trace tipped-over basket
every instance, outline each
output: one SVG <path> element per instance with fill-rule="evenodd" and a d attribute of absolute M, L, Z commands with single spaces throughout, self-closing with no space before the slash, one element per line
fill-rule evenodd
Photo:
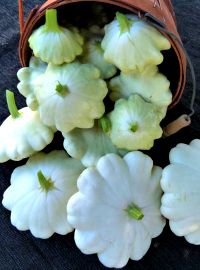
<path fill-rule="evenodd" d="M 106 5 L 108 9 L 123 10 L 124 12 L 137 14 L 141 18 L 156 26 L 158 30 L 162 32 L 170 41 L 172 48 L 169 52 L 164 52 L 165 60 L 160 69 L 167 76 L 171 83 L 171 90 L 173 94 L 173 100 L 170 106 L 170 108 L 174 107 L 179 101 L 182 95 L 186 81 L 186 59 L 183 47 L 177 29 L 175 16 L 172 4 L 170 0 L 98 0 L 94 1 L 88 0 L 47 0 L 41 7 L 37 6 L 30 13 L 26 21 L 25 25 L 23 25 L 23 18 L 22 1 L 19 0 L 20 5 L 21 29 L 21 36 L 19 46 L 19 55 L 22 66 L 27 66 L 31 53 L 28 43 L 28 39 L 34 29 L 43 22 L 46 9 L 53 8 L 57 8 L 58 10 L 64 9 L 70 13 L 74 10 L 83 13 L 87 10 L 89 5 L 93 3 Z M 78 5 L 80 9 L 76 9 Z"/>

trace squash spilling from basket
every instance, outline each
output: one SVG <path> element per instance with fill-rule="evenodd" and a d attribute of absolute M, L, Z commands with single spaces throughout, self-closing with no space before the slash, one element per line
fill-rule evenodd
<path fill-rule="evenodd" d="M 177 192 L 178 182 L 181 177 L 181 170 L 176 170 L 177 163 L 184 164 L 185 160 L 181 161 L 181 151 L 185 151 L 196 157 L 198 163 L 200 152 L 192 145 L 200 145 L 196 140 L 187 150 L 182 146 L 173 151 L 171 160 L 175 169 L 174 175 L 172 167 L 165 168 L 163 177 L 161 168 L 153 165 L 152 159 L 140 151 L 152 149 L 155 140 L 161 138 L 163 133 L 160 123 L 166 115 L 167 109 L 172 101 L 172 94 L 170 90 L 170 83 L 166 76 L 159 71 L 159 66 L 164 60 L 162 52 L 171 48 L 169 40 L 153 27 L 134 15 L 117 12 L 112 21 L 108 21 L 101 8 L 94 12 L 101 15 L 106 24 L 103 28 L 95 24 L 83 29 L 71 24 L 60 26 L 56 8 L 47 10 L 45 23 L 34 30 L 29 39 L 29 45 L 33 54 L 27 67 L 20 69 L 17 75 L 19 79 L 18 90 L 26 99 L 27 107 L 17 110 L 13 92 L 7 90 L 6 95 L 10 115 L 0 127 L 0 162 L 11 160 L 17 161 L 30 157 L 26 164 L 15 169 L 11 177 L 11 186 L 4 192 L 3 205 L 11 211 L 11 223 L 20 230 L 30 230 L 35 237 L 46 239 L 54 233 L 65 235 L 75 229 L 75 242 L 84 254 L 97 253 L 100 261 L 107 267 L 124 267 L 129 259 L 138 260 L 144 256 L 150 247 L 151 239 L 158 236 L 165 226 L 165 219 L 162 214 L 171 220 L 172 230 L 179 235 L 185 235 L 188 241 L 195 244 L 200 243 L 191 236 L 191 224 L 184 224 L 183 230 L 177 225 L 173 207 L 179 212 L 182 195 L 171 198 L 172 192 Z M 55 132 L 62 132 L 65 150 L 56 151 L 46 154 L 39 152 L 52 142 Z M 161 203 L 162 191 L 160 181 L 165 192 L 162 208 Z M 180 209 L 180 219 L 183 220 L 187 214 Z M 190 203 L 196 202 L 188 196 Z M 184 192 L 184 185 L 179 192 Z M 197 181 L 198 176 L 192 180 Z"/>

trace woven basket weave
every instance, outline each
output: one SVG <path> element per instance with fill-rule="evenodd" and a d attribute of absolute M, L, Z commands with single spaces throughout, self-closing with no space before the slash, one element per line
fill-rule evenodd
<path fill-rule="evenodd" d="M 48 0 L 40 7 L 35 7 L 30 13 L 22 30 L 21 35 L 19 46 L 19 56 L 22 66 L 26 66 L 30 57 L 30 50 L 28 44 L 28 39 L 36 25 L 39 23 L 44 16 L 46 9 L 53 8 L 60 8 L 65 5 L 65 9 L 67 4 L 76 5 L 82 3 L 98 2 L 111 5 L 117 7 L 125 9 L 130 13 L 131 12 L 137 14 L 142 18 L 150 18 L 150 21 L 164 28 L 159 30 L 169 39 L 172 46 L 173 54 L 173 59 L 171 59 L 171 65 L 169 68 L 170 72 L 174 73 L 176 77 L 175 89 L 171 89 L 173 93 L 173 100 L 170 106 L 171 108 L 175 106 L 181 98 L 183 91 L 185 87 L 186 79 L 186 59 L 183 48 L 181 45 L 181 40 L 177 30 L 175 16 L 172 4 L 170 0 L 102 0 L 98 0 L 94 1 L 90 0 Z M 173 69 L 173 62 L 178 64 L 174 65 L 174 71 Z M 178 38 L 174 38 L 175 35 Z M 171 32 L 172 34 L 167 33 Z"/>

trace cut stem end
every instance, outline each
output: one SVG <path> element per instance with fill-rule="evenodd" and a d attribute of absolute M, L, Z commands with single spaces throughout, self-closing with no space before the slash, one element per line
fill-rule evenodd
<path fill-rule="evenodd" d="M 130 132 L 131 130 L 134 134 L 138 129 L 138 124 L 137 123 L 133 123 L 130 128 Z"/>
<path fill-rule="evenodd" d="M 7 104 L 10 114 L 11 115 L 13 119 L 15 119 L 21 116 L 20 115 L 20 114 L 17 108 L 15 100 L 14 93 L 12 91 L 8 90 L 6 90 L 6 96 Z"/>
<path fill-rule="evenodd" d="M 131 205 L 126 208 L 128 209 L 125 209 L 125 210 L 130 218 L 133 219 L 138 220 L 142 220 L 144 216 L 143 212 L 142 211 L 139 207 L 134 204 L 131 204 Z"/>
<path fill-rule="evenodd" d="M 52 179 L 46 179 L 41 170 L 37 173 L 39 183 L 42 190 L 46 192 L 50 191 L 48 190 L 53 190 L 55 188 L 54 185 L 53 181 L 50 180 Z"/>
<path fill-rule="evenodd" d="M 58 84 L 56 86 L 56 91 L 59 95 L 63 97 L 66 96 L 69 91 L 68 90 L 67 86 L 66 85 L 62 85 L 58 80 Z"/>

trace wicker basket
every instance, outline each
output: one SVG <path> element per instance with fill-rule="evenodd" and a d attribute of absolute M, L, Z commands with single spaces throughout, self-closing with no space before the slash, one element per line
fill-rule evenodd
<path fill-rule="evenodd" d="M 28 44 L 28 39 L 34 29 L 44 21 L 45 10 L 51 8 L 63 9 L 63 8 L 72 10 L 75 6 L 80 5 L 84 10 L 84 5 L 90 5 L 92 2 L 104 4 L 111 8 L 112 7 L 125 10 L 127 12 L 131 12 L 136 14 L 158 28 L 170 41 L 172 48 L 169 52 L 164 52 L 165 60 L 163 65 L 161 65 L 161 70 L 168 78 L 171 82 L 171 88 L 173 95 L 173 100 L 170 106 L 170 108 L 174 107 L 179 101 L 185 88 L 186 78 L 186 59 L 179 35 L 177 31 L 176 22 L 174 11 L 170 0 L 98 0 L 94 1 L 88 0 L 48 0 L 40 7 L 35 7 L 30 13 L 26 21 L 25 25 L 23 25 L 23 15 L 22 5 L 20 5 L 21 29 L 21 36 L 19 46 L 19 55 L 22 66 L 26 66 L 31 54 Z"/>

